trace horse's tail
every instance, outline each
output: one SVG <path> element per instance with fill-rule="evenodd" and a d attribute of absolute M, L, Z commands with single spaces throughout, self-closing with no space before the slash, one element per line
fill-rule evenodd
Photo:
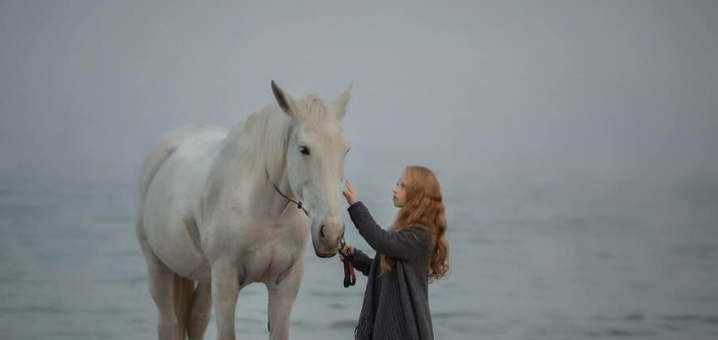
<path fill-rule="evenodd" d="M 180 335 L 182 339 L 186 339 L 189 335 L 188 331 L 189 327 L 194 297 L 194 281 L 187 279 L 175 274 L 173 291 L 174 293 L 173 300 L 174 310 L 180 330 Z"/>
<path fill-rule="evenodd" d="M 181 144 L 187 129 L 185 128 L 169 132 L 162 136 L 153 146 L 145 156 L 142 169 L 139 186 L 140 197 L 136 225 L 138 238 L 142 239 L 143 229 L 142 223 L 145 207 L 145 203 L 148 189 L 157 172 L 160 168 L 171 156 Z M 193 281 L 183 278 L 174 273 L 173 288 L 174 311 L 178 322 L 182 339 L 186 339 L 190 316 L 192 307 L 193 291 Z"/>

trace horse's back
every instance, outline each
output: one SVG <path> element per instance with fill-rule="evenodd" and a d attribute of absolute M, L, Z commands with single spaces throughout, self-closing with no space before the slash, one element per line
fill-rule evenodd
<path fill-rule="evenodd" d="M 141 181 L 141 194 L 144 198 L 146 191 L 160 166 L 179 148 L 184 144 L 202 136 L 220 138 L 224 138 L 227 134 L 227 130 L 223 128 L 209 125 L 193 124 L 170 131 L 161 136 L 154 144 L 152 148 L 145 155 Z"/>

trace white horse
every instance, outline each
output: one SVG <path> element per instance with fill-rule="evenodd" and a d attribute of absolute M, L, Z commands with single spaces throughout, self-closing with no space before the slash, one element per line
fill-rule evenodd
<path fill-rule="evenodd" d="M 295 100 L 272 81 L 272 89 L 277 102 L 250 115 L 245 122 L 229 130 L 211 126 L 193 125 L 167 133 L 154 146 L 146 156 L 143 170 L 136 232 L 148 266 L 150 292 L 159 312 L 158 329 L 159 339 L 203 339 L 214 306 L 218 339 L 235 339 L 235 309 L 239 291 L 250 283 L 263 282 L 268 289 L 268 325 L 270 339 L 287 339 L 290 313 L 303 275 L 303 257 L 310 231 L 315 254 L 323 258 L 335 256 L 344 232 L 340 196 L 345 157 L 349 147 L 339 120 L 343 117 L 349 98 L 349 88 L 330 104 L 313 95 Z M 281 195 L 299 200 L 308 211 L 307 215 Z"/>

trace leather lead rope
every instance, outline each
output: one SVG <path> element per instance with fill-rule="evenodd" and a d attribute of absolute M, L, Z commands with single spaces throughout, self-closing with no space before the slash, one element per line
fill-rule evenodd
<path fill-rule="evenodd" d="M 344 238 L 341 239 L 339 252 L 344 258 L 344 279 L 343 283 L 345 288 L 355 285 L 356 281 L 356 276 L 354 268 L 352 262 L 353 258 L 353 254 L 348 253 L 344 252 L 343 247 L 344 249 L 345 243 Z"/>

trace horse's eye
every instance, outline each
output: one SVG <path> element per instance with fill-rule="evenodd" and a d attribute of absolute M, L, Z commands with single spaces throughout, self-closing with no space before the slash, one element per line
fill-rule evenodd
<path fill-rule="evenodd" d="M 301 146 L 300 148 L 300 152 L 305 155 L 310 155 L 310 151 L 309 148 L 305 147 L 306 146 Z"/>

